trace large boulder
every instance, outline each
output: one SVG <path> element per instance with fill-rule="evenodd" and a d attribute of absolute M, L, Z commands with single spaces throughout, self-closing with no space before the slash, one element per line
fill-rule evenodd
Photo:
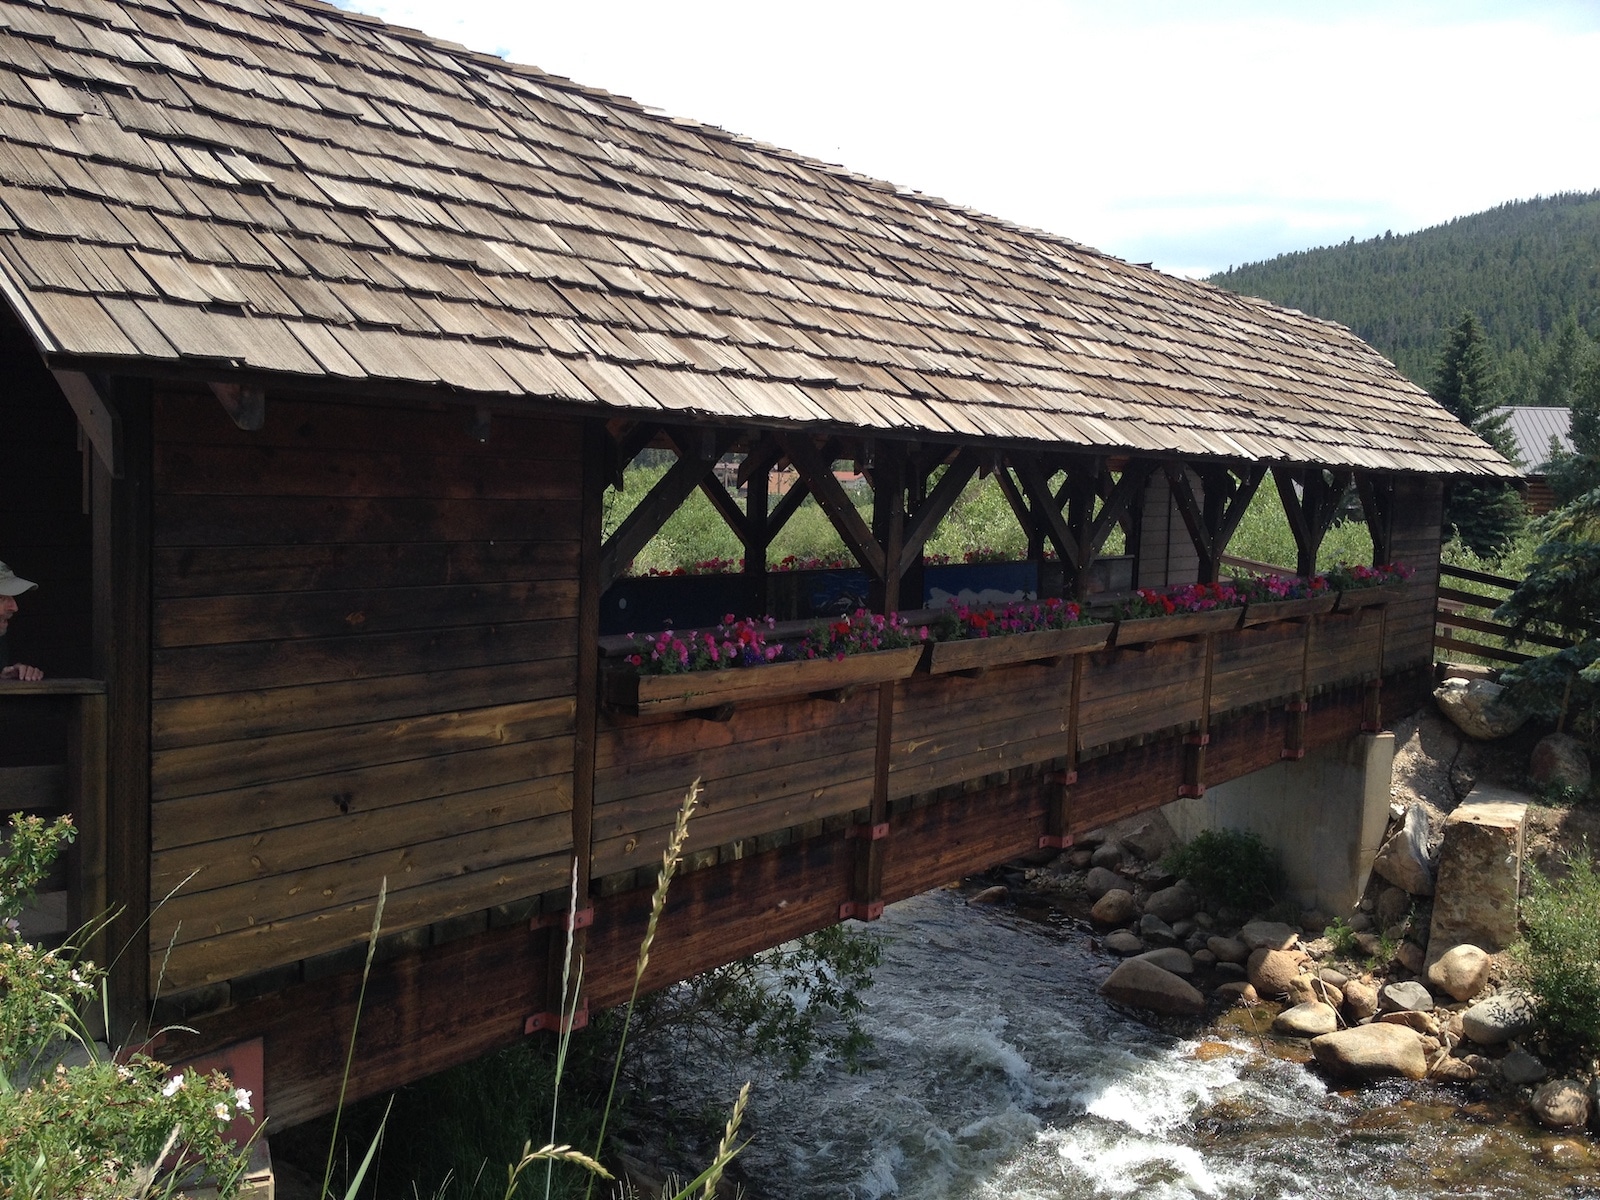
<path fill-rule="evenodd" d="M 1132 922 L 1137 915 L 1137 905 L 1132 893 L 1122 889 L 1114 889 L 1104 894 L 1093 906 L 1090 913 L 1091 919 L 1100 925 L 1121 926 Z"/>
<path fill-rule="evenodd" d="M 1531 1101 L 1533 1112 L 1543 1125 L 1552 1128 L 1566 1128 L 1584 1125 L 1588 1121 L 1590 1103 L 1588 1094 L 1580 1084 L 1570 1079 L 1559 1079 L 1544 1084 L 1535 1091 Z"/>
<path fill-rule="evenodd" d="M 1107 950 L 1122 957 L 1126 957 L 1142 953 L 1146 948 L 1141 938 L 1130 930 L 1122 929 L 1115 929 L 1105 936 L 1102 943 Z"/>
<path fill-rule="evenodd" d="M 1181 948 L 1173 946 L 1154 949 L 1137 956 L 1135 961 L 1144 961 L 1180 976 L 1188 977 L 1195 973 L 1195 964 L 1190 954 Z"/>
<path fill-rule="evenodd" d="M 1191 917 L 1199 907 L 1198 897 L 1187 881 L 1181 881 L 1176 885 L 1154 892 L 1145 903 L 1144 910 L 1147 915 L 1152 915 L 1169 924 Z"/>
<path fill-rule="evenodd" d="M 1338 1027 L 1338 1016 L 1336 1010 L 1328 1004 L 1316 1000 L 1296 1005 L 1281 1012 L 1272 1024 L 1273 1032 L 1289 1036 L 1310 1038 L 1334 1032 Z"/>
<path fill-rule="evenodd" d="M 1090 869 L 1085 878 L 1085 889 L 1091 901 L 1097 901 L 1112 890 L 1127 890 L 1127 881 L 1113 870 L 1098 866 Z"/>
<path fill-rule="evenodd" d="M 1427 1074 L 1427 1060 L 1421 1035 L 1405 1026 L 1390 1024 L 1370 1024 L 1337 1031 L 1315 1037 L 1310 1044 L 1315 1060 L 1330 1072 L 1343 1078 L 1362 1080 L 1395 1077 L 1420 1080 Z"/>
<path fill-rule="evenodd" d="M 1431 986 L 1445 992 L 1457 1001 L 1470 1001 L 1481 993 L 1488 982 L 1491 965 L 1490 956 L 1479 947 L 1463 943 L 1445 951 L 1427 968 L 1426 977 Z"/>
<path fill-rule="evenodd" d="M 1262 948 L 1257 950 L 1251 955 L 1247 965 L 1247 978 L 1262 997 L 1278 997 L 1286 994 L 1292 981 L 1301 971 L 1303 956 L 1293 952 Z"/>
<path fill-rule="evenodd" d="M 1285 923 L 1259 920 L 1249 922 L 1243 926 L 1238 936 L 1252 951 L 1263 948 L 1274 950 L 1290 950 L 1298 940 L 1298 934 Z"/>
<path fill-rule="evenodd" d="M 1180 977 L 1149 962 L 1134 958 L 1122 962 L 1100 986 L 1100 993 L 1111 1001 L 1166 1015 L 1197 1015 L 1204 1011 L 1205 1001 L 1201 993 Z"/>
<path fill-rule="evenodd" d="M 1242 939 L 1232 937 L 1210 936 L 1206 942 L 1206 946 L 1216 957 L 1219 962 L 1243 964 L 1248 960 L 1252 949 L 1244 943 Z"/>
<path fill-rule="evenodd" d="M 1504 688 L 1487 680 L 1448 679 L 1433 693 L 1439 708 L 1449 720 L 1470 737 L 1481 740 L 1495 740 L 1514 732 L 1527 720 L 1527 714 L 1520 711 L 1504 697 Z"/>
<path fill-rule="evenodd" d="M 1538 1083 L 1547 1077 L 1548 1071 L 1544 1064 L 1536 1057 L 1518 1048 L 1507 1054 L 1499 1063 L 1501 1078 L 1507 1083 L 1514 1086 L 1523 1086 Z"/>
<path fill-rule="evenodd" d="M 1091 856 L 1091 862 L 1092 866 L 1104 868 L 1112 868 L 1121 864 L 1124 854 L 1122 847 L 1119 842 L 1112 840 L 1103 843 L 1094 849 Z"/>
<path fill-rule="evenodd" d="M 1531 1031 L 1536 1024 L 1536 1014 L 1531 1000 L 1523 993 L 1507 990 L 1488 997 L 1475 1003 L 1462 1014 L 1462 1025 L 1464 1036 L 1479 1045 L 1490 1046 L 1502 1045 Z"/>
<path fill-rule="evenodd" d="M 1521 794 L 1480 784 L 1447 818 L 1439 861 L 1428 942 L 1443 951 L 1468 942 L 1492 953 L 1508 948 L 1518 937 L 1518 899 L 1527 805 Z"/>
<path fill-rule="evenodd" d="M 1347 981 L 1342 988 L 1344 999 L 1343 1007 L 1347 1015 L 1353 1022 L 1360 1021 L 1373 1016 L 1377 1012 L 1378 1000 L 1377 989 L 1372 983 L 1360 979 Z"/>
<path fill-rule="evenodd" d="M 1552 733 L 1540 740 L 1532 752 L 1529 771 L 1530 777 L 1538 787 L 1565 787 L 1586 792 L 1591 782 L 1591 764 L 1581 741 L 1563 733 Z"/>
<path fill-rule="evenodd" d="M 1153 913 L 1147 912 L 1140 918 L 1137 929 L 1140 935 L 1153 946 L 1176 946 L 1179 939 L 1177 933 L 1169 924 Z"/>
<path fill-rule="evenodd" d="M 1403 827 L 1384 842 L 1373 862 L 1372 870 L 1381 877 L 1410 895 L 1429 896 L 1434 894 L 1435 882 L 1430 852 L 1433 834 L 1427 810 L 1420 804 L 1412 804 L 1407 811 Z"/>
<path fill-rule="evenodd" d="M 1379 994 L 1379 1010 L 1385 1012 L 1407 1011 L 1430 1012 L 1434 1007 L 1433 998 L 1425 986 L 1415 981 L 1405 981 L 1389 984 L 1383 987 Z"/>

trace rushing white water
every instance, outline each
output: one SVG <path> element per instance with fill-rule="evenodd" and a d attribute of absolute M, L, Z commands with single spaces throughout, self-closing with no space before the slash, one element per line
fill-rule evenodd
<path fill-rule="evenodd" d="M 817 1063 L 793 1081 L 768 1066 L 744 1062 L 677 1064 L 672 1068 L 686 1095 L 731 1094 L 746 1076 L 755 1081 L 742 1168 L 749 1195 L 765 1200 L 967 1199 L 1066 1200 L 1136 1197 L 1140 1200 L 1290 1200 L 1357 1195 L 1366 1200 L 1421 1200 L 1425 1197 L 1600 1196 L 1587 1150 L 1580 1142 L 1552 1149 L 1522 1126 L 1462 1119 L 1461 1098 L 1418 1089 L 1340 1096 L 1304 1068 L 1262 1052 L 1262 1043 L 1236 1035 L 1226 1046 L 1170 1037 L 1111 1008 L 1095 991 L 1112 966 L 1069 921 L 1046 925 L 1002 908 L 967 908 L 960 894 L 939 891 L 893 906 L 869 931 L 884 944 L 866 1022 L 875 1044 L 865 1070 L 852 1076 L 833 1063 Z"/>

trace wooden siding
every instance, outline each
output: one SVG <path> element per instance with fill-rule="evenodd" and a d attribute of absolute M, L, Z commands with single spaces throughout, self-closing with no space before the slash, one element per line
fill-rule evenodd
<path fill-rule="evenodd" d="M 381 878 L 389 880 L 384 931 L 398 932 L 562 887 L 570 866 L 579 538 L 580 425 L 496 415 L 487 444 L 470 440 L 460 413 L 272 398 L 263 431 L 240 432 L 209 393 L 165 390 L 156 397 L 152 653 L 152 977 L 164 969 L 164 989 L 184 989 L 344 948 L 365 936 Z"/>
<path fill-rule="evenodd" d="M 1411 595 L 1387 610 L 1384 644 L 1384 673 L 1395 672 L 1413 664 L 1432 661 L 1436 594 L 1439 578 L 1444 483 L 1438 478 L 1401 477 L 1396 480 L 1391 556 L 1414 571 Z"/>

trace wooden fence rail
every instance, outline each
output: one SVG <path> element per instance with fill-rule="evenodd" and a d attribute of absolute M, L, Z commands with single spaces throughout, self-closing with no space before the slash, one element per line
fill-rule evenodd
<path fill-rule="evenodd" d="M 1461 630 L 1498 636 L 1508 640 L 1512 637 L 1539 646 L 1562 650 L 1572 643 L 1564 639 L 1527 631 L 1518 632 L 1512 626 L 1485 618 L 1466 615 L 1468 609 L 1478 609 L 1493 613 L 1519 581 L 1490 573 L 1440 564 L 1441 580 L 1453 580 L 1504 593 L 1500 594 L 1442 584 L 1438 589 L 1434 648 L 1514 664 L 1528 661 L 1537 656 L 1517 650 L 1454 636 L 1452 631 Z"/>

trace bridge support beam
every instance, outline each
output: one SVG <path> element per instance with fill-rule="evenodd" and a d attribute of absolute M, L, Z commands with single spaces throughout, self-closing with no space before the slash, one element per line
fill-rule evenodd
<path fill-rule="evenodd" d="M 1300 759 L 1285 761 L 1206 789 L 1202 796 L 1180 799 L 1161 810 L 1176 834 L 1185 841 L 1206 829 L 1234 828 L 1254 832 L 1278 854 L 1286 874 L 1287 898 L 1331 916 L 1348 912 L 1363 892 L 1388 819 L 1394 746 L 1393 733 L 1363 733 L 1349 740 L 1313 749 Z"/>

